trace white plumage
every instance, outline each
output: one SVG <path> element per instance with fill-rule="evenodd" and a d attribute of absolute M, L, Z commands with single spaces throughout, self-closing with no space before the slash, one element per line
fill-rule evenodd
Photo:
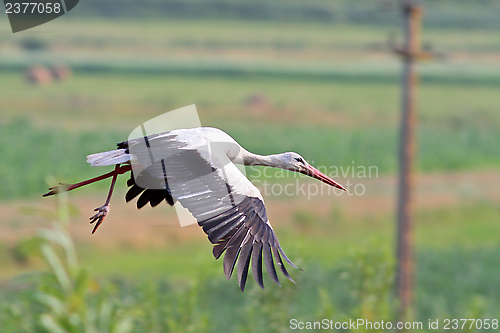
<path fill-rule="evenodd" d="M 107 166 L 126 163 L 126 162 L 130 161 L 130 155 L 125 153 L 125 149 L 118 149 L 116 150 L 104 152 L 93 154 L 87 156 L 87 161 L 90 165 L 94 167 L 101 166 Z"/>

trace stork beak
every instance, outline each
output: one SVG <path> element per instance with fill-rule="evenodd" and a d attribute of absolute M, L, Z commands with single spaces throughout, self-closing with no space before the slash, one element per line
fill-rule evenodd
<path fill-rule="evenodd" d="M 335 187 L 342 190 L 346 191 L 346 190 L 343 186 L 339 184 L 329 177 L 317 169 L 312 166 L 308 164 L 305 168 L 305 169 L 302 173 L 314 178 L 315 178 L 327 184 Z"/>

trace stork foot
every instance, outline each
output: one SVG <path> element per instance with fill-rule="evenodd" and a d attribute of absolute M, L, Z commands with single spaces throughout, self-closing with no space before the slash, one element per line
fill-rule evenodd
<path fill-rule="evenodd" d="M 57 194 L 63 191 L 67 191 L 71 190 L 71 186 L 73 185 L 66 183 L 59 183 L 59 186 L 51 187 L 49 189 L 50 191 L 42 195 L 45 197 Z"/>
<path fill-rule="evenodd" d="M 109 204 L 106 204 L 102 206 L 95 209 L 94 211 L 97 211 L 97 213 L 91 217 L 89 218 L 92 225 L 95 221 L 96 223 L 93 229 L 92 234 L 94 234 L 97 229 L 101 224 L 103 220 L 109 212 L 110 210 Z"/>

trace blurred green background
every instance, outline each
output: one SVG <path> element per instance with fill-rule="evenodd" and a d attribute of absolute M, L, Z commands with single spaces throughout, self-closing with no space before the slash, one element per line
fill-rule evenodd
<path fill-rule="evenodd" d="M 401 13 L 396 1 L 250 1 L 246 0 L 148 1 L 82 1 L 69 14 L 36 28 L 12 35 L 6 15 L 0 17 L 0 261 L 0 323 L 2 332 L 50 331 L 55 332 L 288 332 L 291 317 L 303 321 L 356 319 L 395 321 L 393 289 L 396 184 L 401 62 L 391 51 L 389 44 L 402 42 Z M 495 0 L 421 0 L 424 9 L 423 48 L 436 54 L 433 60 L 420 63 L 417 182 L 415 322 L 459 318 L 500 318 L 500 171 L 500 3 Z M 49 178 L 72 183 L 110 171 L 87 166 L 85 159 L 88 154 L 112 149 L 138 125 L 164 112 L 195 103 L 204 126 L 219 127 L 233 136 L 245 149 L 262 154 L 296 150 L 316 166 L 335 167 L 375 166 L 379 172 L 370 178 L 339 174 L 339 183 L 361 184 L 364 195 L 266 196 L 268 214 L 285 253 L 304 270 L 290 272 L 297 285 L 284 280 L 281 288 L 266 280 L 266 290 L 261 291 L 252 279 L 242 295 L 234 278 L 228 282 L 222 276 L 222 262 L 213 260 L 210 244 L 198 226 L 180 228 L 173 210 L 166 206 L 136 210 L 134 204 L 124 204 L 125 180 L 123 176 L 112 201 L 111 213 L 94 236 L 86 218 L 105 200 L 106 182 L 70 193 L 68 204 L 53 198 L 42 199 Z M 74 241 L 79 264 L 65 263 Z M 62 248 L 54 242 L 67 227 L 69 235 Z M 296 182 L 292 175 L 286 179 L 271 177 L 270 183 Z M 60 278 L 63 271 L 75 285 L 68 289 Z M 58 221 L 54 230 L 39 234 L 51 221 Z M 73 222 L 64 225 L 68 208 Z M 313 184 L 311 180 L 298 177 L 300 183 Z"/>

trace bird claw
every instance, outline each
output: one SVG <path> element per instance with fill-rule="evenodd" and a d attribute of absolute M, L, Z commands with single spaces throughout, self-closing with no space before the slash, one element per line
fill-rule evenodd
<path fill-rule="evenodd" d="M 93 229 L 92 234 L 94 234 L 97 229 L 101 224 L 103 220 L 109 212 L 110 210 L 109 205 L 104 205 L 93 210 L 98 212 L 97 213 L 91 217 L 89 218 L 91 224 L 97 221 L 97 222 Z"/>
<path fill-rule="evenodd" d="M 65 187 L 68 188 L 72 184 L 66 183 L 59 183 L 59 186 L 49 187 L 49 192 L 48 192 L 44 194 L 43 193 L 43 197 L 45 197 L 57 194 L 62 191 L 60 190 Z"/>
<path fill-rule="evenodd" d="M 49 188 L 50 191 L 42 195 L 44 197 L 50 196 L 56 194 L 57 194 L 57 189 L 53 188 Z"/>

